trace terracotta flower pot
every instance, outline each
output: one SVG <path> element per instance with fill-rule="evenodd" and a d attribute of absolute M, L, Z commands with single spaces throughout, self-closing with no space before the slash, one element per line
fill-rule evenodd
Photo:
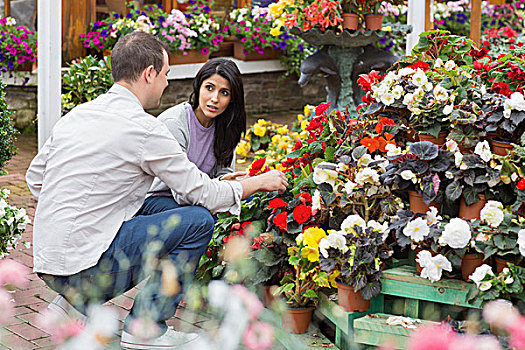
<path fill-rule="evenodd" d="M 366 14 L 365 17 L 365 26 L 367 30 L 380 30 L 382 29 L 383 15 L 379 14 Z"/>
<path fill-rule="evenodd" d="M 244 44 L 239 41 L 235 41 L 233 46 L 234 54 L 234 58 L 239 59 L 245 61 L 259 60 L 263 60 L 278 59 L 280 54 L 280 50 L 271 48 L 264 48 L 264 54 L 259 54 L 256 52 L 248 52 L 245 56 L 244 51 Z"/>
<path fill-rule="evenodd" d="M 185 51 L 186 54 L 180 53 L 169 54 L 169 65 L 187 64 L 198 63 L 203 63 L 207 61 L 209 57 L 209 53 L 204 56 L 199 50 L 195 49 Z"/>
<path fill-rule="evenodd" d="M 370 306 L 370 301 L 363 298 L 360 292 L 355 292 L 353 286 L 348 285 L 340 283 L 336 281 L 337 285 L 338 295 L 338 303 L 345 311 L 350 312 L 363 312 L 368 310 Z"/>
<path fill-rule="evenodd" d="M 276 301 L 277 301 L 278 297 L 274 296 L 273 291 L 279 286 L 272 285 L 268 286 L 264 285 L 261 285 L 260 288 L 261 297 L 263 305 L 267 308 L 271 308 Z"/>
<path fill-rule="evenodd" d="M 344 29 L 355 30 L 357 30 L 359 23 L 359 17 L 357 14 L 349 13 L 343 13 L 342 15 L 343 21 L 342 25 Z"/>
<path fill-rule="evenodd" d="M 475 271 L 477 267 L 481 266 L 484 262 L 484 258 L 483 254 L 477 253 L 473 253 L 471 254 L 465 254 L 462 260 L 461 264 L 461 268 L 462 276 L 464 281 L 468 281 L 469 280 L 469 276 Z"/>
<path fill-rule="evenodd" d="M 229 41 L 224 41 L 219 44 L 219 50 L 215 52 L 211 53 L 210 58 L 219 57 L 232 57 L 233 55 L 233 51 L 234 43 Z"/>
<path fill-rule="evenodd" d="M 283 328 L 295 334 L 301 334 L 305 333 L 308 329 L 311 322 L 313 313 L 314 307 L 307 307 L 303 308 L 288 308 L 282 315 L 281 319 Z"/>
<path fill-rule="evenodd" d="M 409 191 L 409 196 L 410 210 L 415 213 L 425 213 L 429 210 L 429 206 L 434 206 L 438 211 L 439 212 L 441 208 L 441 204 L 437 203 L 438 202 L 433 201 L 428 205 L 423 201 L 422 197 L 423 196 L 415 191 Z"/>
<path fill-rule="evenodd" d="M 509 142 L 499 141 L 493 138 L 489 138 L 489 143 L 494 154 L 502 156 L 506 156 L 509 151 L 513 149 L 514 146 Z"/>
<path fill-rule="evenodd" d="M 460 202 L 459 217 L 470 220 L 473 219 L 480 219 L 480 212 L 488 201 L 484 195 L 479 195 L 479 200 L 475 203 L 469 206 L 467 206 L 463 197 L 461 198 Z"/>
<path fill-rule="evenodd" d="M 502 272 L 505 267 L 509 267 L 507 265 L 507 263 L 515 263 L 511 260 L 508 260 L 504 258 L 496 257 L 494 258 L 496 267 L 496 273 L 498 274 Z"/>
<path fill-rule="evenodd" d="M 428 141 L 439 146 L 443 145 L 446 141 L 446 136 L 449 134 L 446 132 L 443 132 L 439 133 L 437 138 L 432 135 L 428 134 L 419 134 L 419 141 Z"/>

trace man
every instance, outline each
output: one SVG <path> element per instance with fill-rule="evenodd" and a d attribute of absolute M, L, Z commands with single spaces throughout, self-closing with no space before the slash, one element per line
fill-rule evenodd
<path fill-rule="evenodd" d="M 170 349 L 193 340 L 196 335 L 177 332 L 167 327 L 165 321 L 174 315 L 178 304 L 212 235 L 214 222 L 210 212 L 240 212 L 240 200 L 259 190 L 283 192 L 288 184 L 284 175 L 277 171 L 237 181 L 212 180 L 189 161 L 164 124 L 143 110 L 159 106 L 161 96 L 167 84 L 168 56 L 164 45 L 153 36 L 140 32 L 135 32 L 120 39 L 112 51 L 112 73 L 115 83 L 107 93 L 90 102 L 79 106 L 58 121 L 51 135 L 30 165 L 26 177 L 30 190 L 39 200 L 34 221 L 34 269 L 50 287 L 60 294 L 49 307 L 81 318 L 89 302 L 104 302 L 128 290 L 145 278 L 150 277 L 137 295 L 132 309 L 125 322 L 121 343 L 125 347 L 137 349 Z M 176 193 L 194 205 L 146 215 L 139 211 L 155 175 Z M 146 317 L 152 319 L 159 325 L 159 337 L 145 341 L 131 333 L 133 321 Z M 179 284 L 174 287 L 166 285 L 166 260 L 174 265 Z M 190 271 L 190 279 L 183 274 Z"/>

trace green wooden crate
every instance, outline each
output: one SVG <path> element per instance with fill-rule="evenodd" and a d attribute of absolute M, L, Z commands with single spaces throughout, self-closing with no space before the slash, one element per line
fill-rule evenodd
<path fill-rule="evenodd" d="M 401 326 L 393 325 L 387 325 L 386 321 L 391 315 L 379 313 L 377 314 L 371 314 L 361 318 L 354 320 L 354 338 L 356 343 L 374 346 L 379 346 L 387 344 L 396 349 L 404 349 L 406 341 L 413 331 L 412 329 L 407 329 Z M 437 322 L 427 321 L 422 320 L 420 325 L 433 324 L 437 324 Z"/>

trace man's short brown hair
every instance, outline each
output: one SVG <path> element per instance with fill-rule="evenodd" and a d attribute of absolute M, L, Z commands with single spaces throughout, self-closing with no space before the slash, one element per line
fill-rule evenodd
<path fill-rule="evenodd" d="M 111 63 L 113 80 L 116 82 L 120 81 L 133 82 L 137 80 L 142 73 L 148 66 L 152 65 L 157 73 L 160 73 L 164 64 L 164 60 L 163 51 L 169 52 L 168 46 L 153 35 L 140 31 L 136 31 L 121 37 L 114 47 L 111 54 Z"/>

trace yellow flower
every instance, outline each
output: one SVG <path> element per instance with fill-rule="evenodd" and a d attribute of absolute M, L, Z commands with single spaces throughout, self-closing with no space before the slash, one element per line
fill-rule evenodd
<path fill-rule="evenodd" d="M 300 121 L 304 119 L 304 115 L 300 114 L 297 115 L 297 120 Z"/>
<path fill-rule="evenodd" d="M 275 26 L 270 30 L 270 34 L 275 37 L 277 37 L 282 33 L 281 28 L 281 26 Z"/>
<path fill-rule="evenodd" d="M 320 240 L 327 237 L 326 233 L 323 229 L 316 227 L 310 227 L 303 232 L 303 243 L 308 246 L 317 250 Z"/>
<path fill-rule="evenodd" d="M 309 122 L 307 120 L 303 120 L 302 122 L 301 120 L 301 129 L 304 131 L 306 131 L 306 127 L 308 126 Z"/>
<path fill-rule="evenodd" d="M 287 149 L 288 147 L 288 143 L 284 141 L 285 142 L 279 142 L 278 147 L 281 149 Z"/>
<path fill-rule="evenodd" d="M 273 142 L 271 143 L 278 144 L 281 140 L 281 136 L 279 135 L 274 135 L 271 140 Z"/>
<path fill-rule="evenodd" d="M 337 277 L 341 274 L 341 271 L 339 270 L 334 270 L 329 276 L 329 281 L 330 285 L 334 288 L 337 288 L 337 285 L 335 281 Z"/>
<path fill-rule="evenodd" d="M 254 132 L 254 134 L 260 137 L 263 137 L 265 135 L 266 131 L 266 127 L 260 125 L 260 124 L 256 124 L 253 126 Z"/>
<path fill-rule="evenodd" d="M 274 17 L 280 17 L 283 8 L 281 7 L 280 2 L 278 3 L 273 3 L 268 6 L 270 14 Z"/>
<path fill-rule="evenodd" d="M 242 157 L 246 157 L 250 149 L 250 145 L 247 141 L 243 140 L 241 140 L 241 141 L 237 146 L 236 151 L 238 155 Z"/>
<path fill-rule="evenodd" d="M 384 26 L 383 28 L 382 26 L 382 31 L 386 31 L 391 32 L 392 30 L 391 26 Z"/>
<path fill-rule="evenodd" d="M 277 129 L 278 133 L 284 135 L 288 133 L 288 127 L 286 126 L 282 126 Z"/>
<path fill-rule="evenodd" d="M 296 242 L 299 246 L 303 241 L 304 235 L 302 233 L 300 234 L 296 237 Z"/>
<path fill-rule="evenodd" d="M 306 258 L 311 262 L 315 262 L 319 261 L 319 252 L 317 248 L 309 247 L 310 246 L 306 246 L 301 249 L 301 256 Z"/>
<path fill-rule="evenodd" d="M 305 105 L 307 106 L 304 106 L 304 116 L 307 117 L 309 116 L 310 112 L 310 110 L 309 105 Z"/>
<path fill-rule="evenodd" d="M 278 170 L 282 172 L 287 169 L 279 163 L 280 164 L 276 164 L 275 168 L 277 169 L 275 170 Z"/>

